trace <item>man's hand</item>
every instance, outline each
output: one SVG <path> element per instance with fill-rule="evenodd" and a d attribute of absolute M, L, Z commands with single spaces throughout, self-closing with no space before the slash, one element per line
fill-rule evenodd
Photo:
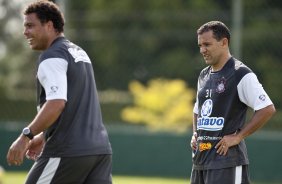
<path fill-rule="evenodd" d="M 190 145 L 192 149 L 192 150 L 196 150 L 197 148 L 197 134 L 198 133 L 194 132 L 192 137 L 191 140 Z"/>
<path fill-rule="evenodd" d="M 25 136 L 21 135 L 13 142 L 13 143 L 10 147 L 7 154 L 7 161 L 9 165 L 16 165 L 18 166 L 22 164 L 24 157 L 25 154 L 28 148 L 30 139 Z"/>
<path fill-rule="evenodd" d="M 224 136 L 217 144 L 215 147 L 217 149 L 217 153 L 221 155 L 224 155 L 224 157 L 227 153 L 229 148 L 231 147 L 239 144 L 243 138 L 237 134 L 235 133 L 233 134 Z"/>
<path fill-rule="evenodd" d="M 41 153 L 44 145 L 45 143 L 43 135 L 43 133 L 40 134 L 34 137 L 34 139 L 29 142 L 29 146 L 27 152 L 26 151 L 26 156 L 27 158 L 35 161 Z"/>

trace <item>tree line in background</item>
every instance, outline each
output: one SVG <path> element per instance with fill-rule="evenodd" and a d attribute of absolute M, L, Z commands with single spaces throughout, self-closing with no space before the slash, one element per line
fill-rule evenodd
<path fill-rule="evenodd" d="M 199 72 L 205 65 L 198 48 L 196 31 L 199 26 L 210 20 L 220 20 L 224 22 L 232 29 L 232 1 L 183 0 L 167 1 L 152 0 L 138 1 L 123 0 L 112 2 L 100 0 L 86 2 L 72 1 L 67 3 L 67 33 L 74 41 L 78 42 L 86 49 L 93 59 L 97 80 L 98 86 L 102 89 L 112 88 L 126 90 L 129 82 L 135 80 L 146 82 L 151 79 L 159 77 L 184 79 L 191 86 L 195 88 Z M 282 37 L 280 33 L 282 29 L 282 2 L 278 1 L 256 0 L 250 1 L 242 0 L 243 15 L 242 38 L 242 55 L 240 59 L 254 70 L 274 101 L 277 102 L 276 106 L 281 108 L 282 100 L 279 94 L 282 87 L 282 82 L 279 78 L 282 65 L 281 59 Z"/>
<path fill-rule="evenodd" d="M 64 7 L 66 18 L 66 26 L 65 33 L 68 38 L 85 49 L 92 59 L 98 88 L 103 91 L 111 89 L 127 91 L 129 83 L 134 80 L 138 81 L 144 84 L 154 78 L 175 79 L 185 80 L 189 87 L 196 89 L 197 78 L 200 71 L 205 65 L 198 48 L 196 31 L 200 25 L 211 20 L 220 20 L 230 27 L 233 33 L 232 1 L 216 0 L 212 1 L 206 0 L 146 0 L 142 1 L 124 0 L 115 1 L 101 0 L 79 1 L 56 0 Z M 282 99 L 279 94 L 282 87 L 281 73 L 282 65 L 281 59 L 282 55 L 282 34 L 282 1 L 252 0 L 254 1 L 242 0 L 242 31 L 241 54 L 240 59 L 253 69 L 278 108 L 281 109 Z M 22 29 L 21 10 L 23 5 L 7 0 L 1 0 L 0 9 L 6 11 L 0 15 L 0 26 L 4 29 L 0 29 L 0 48 L 4 48 L 5 52 L 0 52 L 0 99 L 4 104 L 13 101 L 23 101 L 34 104 L 35 86 L 34 78 L 35 74 L 35 64 L 38 53 L 30 51 L 22 35 Z M 10 108 L 12 115 L 15 110 L 20 113 L 23 107 L 14 106 L 10 105 L 1 107 L 6 111 Z M 109 106 L 116 106 L 116 104 L 108 104 L 103 108 L 106 112 Z M 281 119 L 280 110 L 276 116 L 277 122 Z M 117 107 L 119 111 L 123 105 Z M 113 120 L 106 117 L 105 120 Z"/>

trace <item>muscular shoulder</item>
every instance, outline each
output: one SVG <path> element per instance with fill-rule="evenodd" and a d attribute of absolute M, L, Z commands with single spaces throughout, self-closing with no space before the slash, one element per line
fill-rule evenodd
<path fill-rule="evenodd" d="M 204 76 L 206 76 L 210 73 L 211 67 L 212 66 L 208 66 L 205 68 L 200 72 L 199 79 L 202 79 L 206 77 Z"/>
<path fill-rule="evenodd" d="M 242 62 L 236 59 L 234 59 L 234 67 L 236 78 L 240 81 L 245 75 L 249 73 L 253 73 L 253 71 L 247 66 Z"/>
<path fill-rule="evenodd" d="M 68 50 L 68 41 L 64 38 L 58 38 L 58 39 L 54 41 L 54 42 L 47 50 L 42 53 L 39 59 L 39 62 L 41 62 L 47 59 L 52 58 L 59 58 L 63 59 L 68 60 L 69 55 Z"/>

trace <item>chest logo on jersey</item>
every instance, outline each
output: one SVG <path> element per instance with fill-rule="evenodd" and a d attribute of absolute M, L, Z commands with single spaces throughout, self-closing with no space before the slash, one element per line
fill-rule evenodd
<path fill-rule="evenodd" d="M 216 90 L 217 93 L 221 93 L 225 91 L 226 87 L 226 80 L 223 76 L 219 81 L 218 79 Z"/>
<path fill-rule="evenodd" d="M 197 125 L 197 129 L 200 130 L 215 131 L 222 130 L 222 129 L 224 125 L 224 118 L 222 117 L 210 117 L 211 114 L 213 109 L 213 102 L 211 99 L 207 99 L 203 104 L 201 110 L 201 117 L 198 117 Z"/>

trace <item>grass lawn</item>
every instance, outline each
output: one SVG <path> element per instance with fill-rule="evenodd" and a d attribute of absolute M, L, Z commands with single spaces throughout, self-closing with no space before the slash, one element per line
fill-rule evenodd
<path fill-rule="evenodd" d="M 183 179 L 163 178 L 159 177 L 149 177 L 129 176 L 113 176 L 113 184 L 188 184 L 190 183 L 189 180 Z M 25 172 L 6 172 L 4 175 L 0 176 L 0 184 L 23 184 L 26 176 L 28 174 Z M 281 182 L 278 182 L 274 183 L 270 182 L 264 183 L 256 182 L 252 184 L 281 184 Z"/>
<path fill-rule="evenodd" d="M 143 177 L 125 176 L 114 176 L 113 179 L 113 184 L 188 184 L 190 183 L 189 180 L 182 179 L 178 179 L 155 177 Z"/>
<path fill-rule="evenodd" d="M 145 177 L 125 176 L 113 176 L 113 184 L 189 184 L 189 181 L 184 179 L 173 179 L 167 178 L 149 177 Z M 3 179 L 2 183 L 1 183 L 1 179 L 0 181 L 0 184 L 16 184 L 23 184 L 27 173 L 23 172 L 8 172 L 3 175 Z"/>

